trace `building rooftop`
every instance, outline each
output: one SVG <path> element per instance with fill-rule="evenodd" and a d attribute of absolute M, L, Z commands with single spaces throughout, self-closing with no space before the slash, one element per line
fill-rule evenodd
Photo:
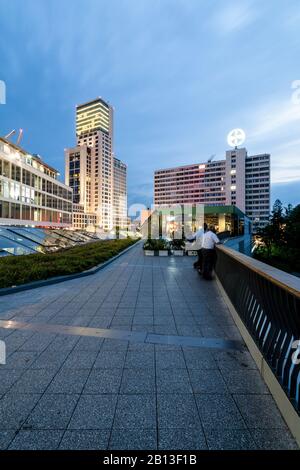
<path fill-rule="evenodd" d="M 81 104 L 76 105 L 76 109 L 78 109 L 88 106 L 86 105 L 97 104 L 99 102 L 100 102 L 106 106 L 106 107 L 110 107 L 109 103 L 105 101 L 102 97 L 98 97 L 94 99 Z"/>
<path fill-rule="evenodd" d="M 24 155 L 25 156 L 29 156 L 35 161 L 47 168 L 51 171 L 57 175 L 59 175 L 59 171 L 53 167 L 43 161 L 43 160 L 39 155 L 30 153 L 21 147 L 17 145 L 13 142 L 3 137 L 0 137 L 0 141 L 7 145 L 11 147 L 18 152 Z"/>

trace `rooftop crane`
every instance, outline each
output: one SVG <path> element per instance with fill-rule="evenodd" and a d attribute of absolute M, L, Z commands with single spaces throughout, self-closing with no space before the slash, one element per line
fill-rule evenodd
<path fill-rule="evenodd" d="M 16 133 L 16 130 L 14 130 L 16 129 L 12 130 L 9 134 L 5 135 L 5 139 L 9 139 L 9 137 L 10 137 Z"/>
<path fill-rule="evenodd" d="M 17 145 L 19 146 L 21 140 L 23 135 L 23 129 L 19 129 L 19 131 L 16 144 Z M 15 134 L 16 134 L 16 130 L 14 128 L 13 130 L 6 135 L 5 134 L 5 139 L 9 139 L 11 137 Z"/>
<path fill-rule="evenodd" d="M 18 136 L 17 141 L 17 145 L 19 146 L 21 140 L 23 135 L 23 128 L 22 130 L 20 127 Z"/>

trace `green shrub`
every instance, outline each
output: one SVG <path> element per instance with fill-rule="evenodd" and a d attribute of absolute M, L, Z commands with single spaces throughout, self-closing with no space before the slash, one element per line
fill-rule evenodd
<path fill-rule="evenodd" d="M 162 239 L 149 239 L 145 242 L 143 247 L 145 251 L 146 250 L 158 251 L 161 250 L 168 250 L 169 248 L 169 244 L 166 240 L 161 238 Z"/>
<path fill-rule="evenodd" d="M 47 279 L 53 277 L 81 272 L 89 269 L 106 261 L 137 241 L 126 237 L 126 239 L 99 241 L 62 250 L 54 253 L 44 254 L 36 254 L 8 257 L 0 258 L 0 288 L 9 287 L 34 281 Z"/>
<path fill-rule="evenodd" d="M 185 244 L 184 240 L 182 239 L 173 239 L 171 242 L 171 246 L 173 250 L 182 250 L 184 248 Z"/>

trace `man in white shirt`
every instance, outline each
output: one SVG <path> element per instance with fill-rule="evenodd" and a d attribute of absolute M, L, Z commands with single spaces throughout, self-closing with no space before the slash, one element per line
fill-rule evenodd
<path fill-rule="evenodd" d="M 193 265 L 195 269 L 199 269 L 201 272 L 202 268 L 202 250 L 203 238 L 204 234 L 207 229 L 208 228 L 206 223 L 204 223 L 203 228 L 201 227 L 194 233 L 193 237 L 187 239 L 188 242 L 196 242 L 194 248 L 197 250 L 198 254 L 198 259 Z"/>
<path fill-rule="evenodd" d="M 220 240 L 214 232 L 214 227 L 210 226 L 208 230 L 204 233 L 202 241 L 202 246 L 203 268 L 203 277 L 208 280 L 212 280 L 212 271 L 215 263 L 216 255 L 215 249 L 215 245 L 220 243 Z"/>

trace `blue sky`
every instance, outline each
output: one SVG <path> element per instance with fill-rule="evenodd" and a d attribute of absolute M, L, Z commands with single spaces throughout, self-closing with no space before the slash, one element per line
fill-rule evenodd
<path fill-rule="evenodd" d="M 0 0 L 0 79 L 5 81 L 7 89 L 6 105 L 0 105 L 0 136 L 20 126 L 24 131 L 23 146 L 29 151 L 42 155 L 45 160 L 63 172 L 64 164 L 64 148 L 75 144 L 75 105 L 98 96 L 107 99 L 115 108 L 115 155 L 128 163 L 129 203 L 151 203 L 153 188 L 153 170 L 158 168 L 204 161 L 212 154 L 222 159 L 227 148 L 226 135 L 232 128 L 242 127 L 247 135 L 246 146 L 249 153 L 272 152 L 272 200 L 277 197 L 294 204 L 300 202 L 300 103 L 292 99 L 292 83 L 300 78 L 300 0 L 209 0 L 11 0 Z"/>

